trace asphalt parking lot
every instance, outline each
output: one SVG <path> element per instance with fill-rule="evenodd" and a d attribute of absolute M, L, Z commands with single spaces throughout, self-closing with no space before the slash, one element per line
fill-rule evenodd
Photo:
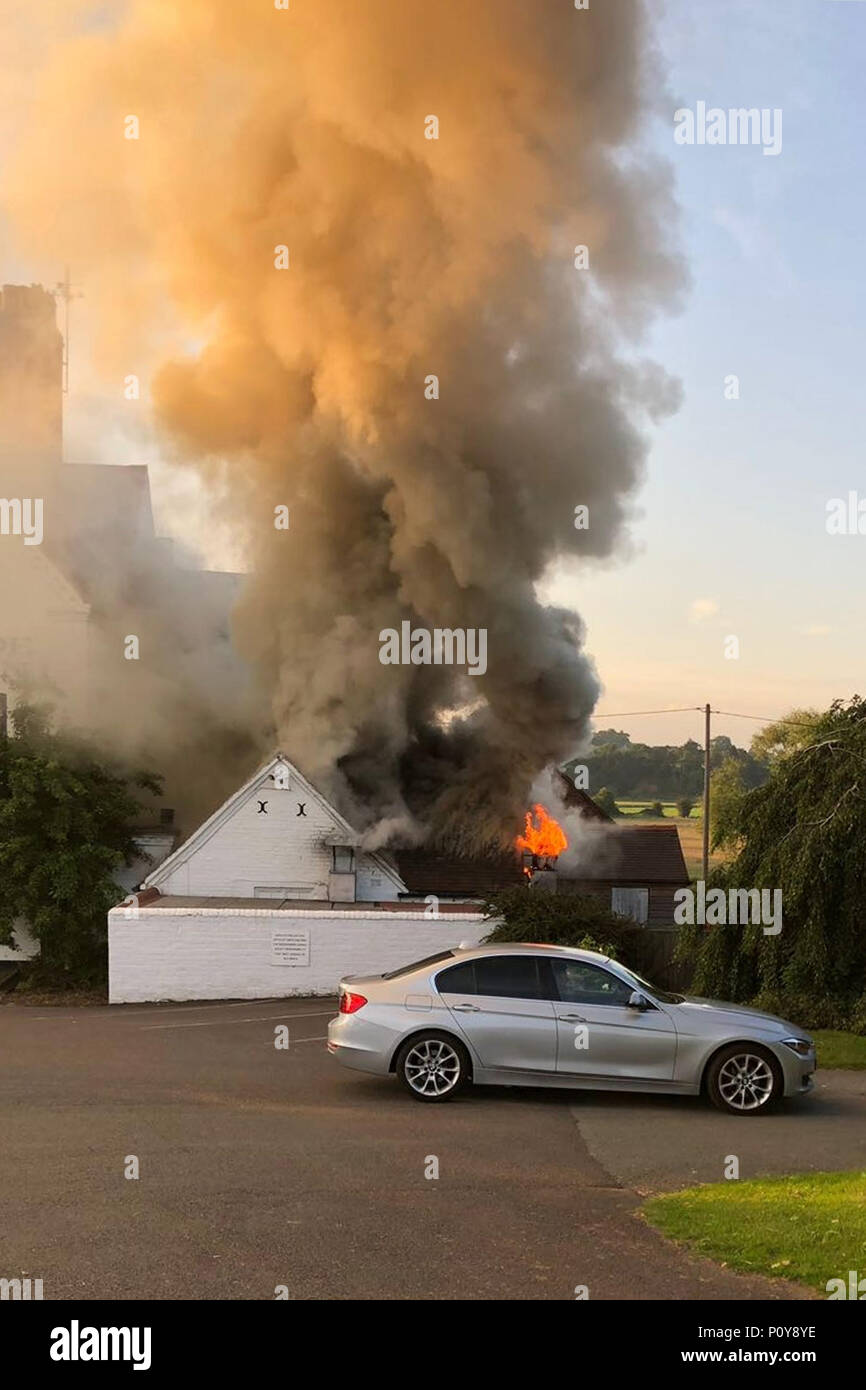
<path fill-rule="evenodd" d="M 326 1054 L 324 1039 L 333 1001 L 284 999 L 251 1003 L 52 1009 L 8 1004 L 0 1008 L 0 1178 L 3 1194 L 0 1276 L 42 1278 L 45 1299 L 273 1299 L 279 1285 L 294 1299 L 574 1299 L 577 1286 L 587 1286 L 591 1299 L 802 1298 L 805 1294 L 784 1284 L 735 1275 L 670 1246 L 641 1221 L 636 1188 L 690 1182 L 689 1152 L 700 1180 L 718 1177 L 725 1154 L 744 1152 L 747 1165 L 768 1171 L 805 1168 L 825 1145 L 824 1167 L 847 1167 L 855 1132 L 862 1155 L 866 1113 L 862 1074 L 827 1073 L 818 1095 L 776 1120 L 728 1122 L 696 1101 L 484 1088 L 439 1107 L 416 1104 L 392 1082 L 344 1071 Z M 274 1048 L 275 1029 L 284 1024 L 291 1030 L 288 1051 Z M 125 1178 L 131 1156 L 138 1159 L 139 1178 Z M 438 1159 L 439 1178 L 424 1176 Z"/>

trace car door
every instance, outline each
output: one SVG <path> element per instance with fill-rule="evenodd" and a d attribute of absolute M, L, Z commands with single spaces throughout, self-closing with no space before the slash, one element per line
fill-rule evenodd
<path fill-rule="evenodd" d="M 555 1072 L 557 1039 L 554 1007 L 543 971 L 536 956 L 516 953 L 512 955 L 485 955 L 461 962 L 440 972 L 436 978 L 436 986 L 454 1020 L 484 1067 L 530 1072 Z"/>
<path fill-rule="evenodd" d="M 554 986 L 557 1036 L 557 1072 L 583 1076 L 616 1079 L 673 1080 L 676 1052 L 676 1030 L 672 1020 L 662 1007 L 650 1001 L 652 1007 L 643 1010 L 627 1006 L 634 987 L 603 966 L 577 959 L 554 958 L 551 963 Z"/>

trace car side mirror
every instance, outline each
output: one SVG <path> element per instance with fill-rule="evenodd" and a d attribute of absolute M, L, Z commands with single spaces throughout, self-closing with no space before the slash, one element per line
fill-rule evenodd
<path fill-rule="evenodd" d="M 644 1011 L 651 1007 L 649 1000 L 639 991 L 633 991 L 630 996 L 628 1002 L 628 1007 Z"/>

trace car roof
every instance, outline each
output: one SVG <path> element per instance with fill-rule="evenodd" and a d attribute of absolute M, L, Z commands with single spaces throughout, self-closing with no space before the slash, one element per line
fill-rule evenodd
<path fill-rule="evenodd" d="M 599 952 L 548 943 L 521 943 L 505 942 L 453 948 L 453 956 L 462 958 L 492 954 L 501 955 L 531 953 L 564 956 L 582 960 L 608 962 L 610 957 Z"/>

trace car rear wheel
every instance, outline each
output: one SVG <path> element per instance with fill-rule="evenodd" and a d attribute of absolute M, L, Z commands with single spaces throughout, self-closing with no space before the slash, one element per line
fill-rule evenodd
<path fill-rule="evenodd" d="M 747 1044 L 736 1044 L 722 1050 L 712 1061 L 707 1076 L 707 1091 L 714 1105 L 725 1112 L 740 1115 L 753 1115 L 770 1110 L 781 1093 L 782 1083 L 778 1065 L 771 1055 L 757 1045 Z"/>
<path fill-rule="evenodd" d="M 402 1046 L 396 1059 L 395 1068 L 398 1079 L 415 1099 L 426 1102 L 449 1101 L 464 1088 L 469 1079 L 469 1058 L 463 1046 L 448 1034 L 431 1031 L 411 1039 Z"/>

